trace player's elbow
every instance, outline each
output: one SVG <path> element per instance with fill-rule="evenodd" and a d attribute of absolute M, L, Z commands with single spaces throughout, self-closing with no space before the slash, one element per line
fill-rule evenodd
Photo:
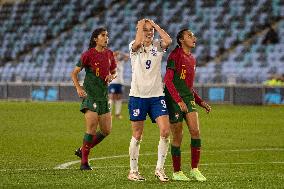
<path fill-rule="evenodd" d="M 169 36 L 169 39 L 167 39 L 166 43 L 168 47 L 171 43 L 172 45 L 172 40 Z"/>

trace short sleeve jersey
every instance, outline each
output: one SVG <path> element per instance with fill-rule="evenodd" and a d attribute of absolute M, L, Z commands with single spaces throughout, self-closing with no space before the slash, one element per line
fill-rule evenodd
<path fill-rule="evenodd" d="M 129 45 L 130 56 L 132 69 L 132 78 L 130 92 L 129 96 L 144 98 L 148 98 L 155 97 L 164 96 L 163 87 L 162 77 L 161 72 L 161 66 L 162 58 L 164 51 L 161 46 L 161 40 L 154 40 L 152 44 L 148 47 L 141 46 L 136 52 L 132 52 L 132 46 L 134 42 L 133 40 Z"/>
<path fill-rule="evenodd" d="M 85 77 L 83 86 L 87 94 L 88 98 L 92 98 L 98 101 L 103 101 L 108 99 L 108 85 L 105 81 L 107 75 L 108 76 L 109 75 L 111 71 L 115 70 L 116 66 L 116 63 L 113 54 L 112 50 L 106 49 L 102 52 L 98 52 L 95 48 L 91 48 L 82 54 L 80 60 L 77 64 L 76 66 L 83 68 L 81 69 L 85 68 L 86 75 Z"/>
<path fill-rule="evenodd" d="M 174 76 L 173 81 L 172 81 L 176 89 L 181 97 L 185 97 L 191 95 L 192 95 L 192 89 L 194 81 L 196 65 L 196 61 L 192 54 L 186 54 L 183 50 L 182 48 L 175 48 L 171 53 L 168 58 L 167 63 L 167 69 L 170 69 L 174 70 Z M 168 93 L 167 88 L 164 92 Z"/>

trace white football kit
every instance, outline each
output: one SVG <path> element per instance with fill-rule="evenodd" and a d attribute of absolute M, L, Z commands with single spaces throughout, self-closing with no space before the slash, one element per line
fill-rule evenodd
<path fill-rule="evenodd" d="M 136 52 L 132 52 L 132 46 L 134 42 L 133 40 L 129 45 L 130 56 L 132 69 L 132 78 L 130 92 L 129 96 L 144 98 L 148 98 L 155 97 L 164 96 L 162 79 L 161 70 L 162 57 L 164 53 L 164 51 L 161 46 L 161 40 L 154 40 L 152 44 L 148 47 L 141 46 Z"/>

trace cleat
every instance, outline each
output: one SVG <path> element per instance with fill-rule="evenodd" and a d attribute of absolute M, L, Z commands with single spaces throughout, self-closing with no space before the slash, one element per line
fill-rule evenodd
<path fill-rule="evenodd" d="M 177 171 L 179 172 L 174 172 L 173 175 L 172 180 L 177 181 L 189 181 L 190 179 L 181 171 Z"/>
<path fill-rule="evenodd" d="M 82 164 L 81 163 L 80 170 L 85 171 L 93 170 L 88 163 L 86 164 Z"/>
<path fill-rule="evenodd" d="M 79 148 L 75 151 L 75 155 L 79 157 L 80 158 L 82 158 L 82 153 L 81 148 Z"/>
<path fill-rule="evenodd" d="M 169 179 L 166 175 L 164 169 L 156 169 L 155 172 L 156 179 L 157 177 L 160 181 L 165 182 L 169 181 Z"/>
<path fill-rule="evenodd" d="M 206 179 L 201 173 L 198 169 L 199 168 L 193 168 L 190 172 L 191 177 L 192 177 L 196 180 L 200 182 L 202 182 L 206 181 Z"/>
<path fill-rule="evenodd" d="M 134 181 L 145 181 L 146 179 L 141 175 L 140 174 L 138 171 L 130 171 L 128 177 L 129 180 Z"/>

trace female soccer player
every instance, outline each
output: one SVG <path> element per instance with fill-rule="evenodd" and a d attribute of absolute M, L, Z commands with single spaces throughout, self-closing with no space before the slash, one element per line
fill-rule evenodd
<path fill-rule="evenodd" d="M 144 122 L 148 113 L 152 121 L 158 124 L 160 131 L 160 139 L 158 147 L 158 159 L 155 172 L 155 176 L 162 181 L 169 181 L 164 171 L 164 163 L 166 158 L 169 142 L 170 125 L 168 115 L 168 113 L 164 97 L 163 86 L 161 74 L 161 63 L 164 52 L 171 43 L 172 41 L 169 35 L 155 23 L 151 20 L 147 19 L 143 19 L 138 21 L 135 40 L 131 42 L 129 46 L 132 69 L 132 77 L 130 93 L 129 108 L 130 119 L 132 127 L 132 136 L 129 147 L 130 161 L 130 171 L 128 177 L 129 180 L 138 181 L 142 181 L 146 179 L 138 172 L 138 160 L 140 144 L 142 137 L 144 126 Z M 158 32 L 162 40 L 153 40 L 154 34 L 154 29 Z"/>
<path fill-rule="evenodd" d="M 177 38 L 178 46 L 169 55 L 167 63 L 167 68 L 164 80 L 165 84 L 165 93 L 171 126 L 171 130 L 173 138 L 171 145 L 171 151 L 174 171 L 173 176 L 173 180 L 189 180 L 189 178 L 185 176 L 181 170 L 181 153 L 180 148 L 183 136 L 183 128 L 182 123 L 184 118 L 185 120 L 191 135 L 191 166 L 192 168 L 190 173 L 192 177 L 199 181 L 206 181 L 206 178 L 202 175 L 198 169 L 198 165 L 200 157 L 200 153 L 201 143 L 199 125 L 198 114 L 196 111 L 195 103 L 206 109 L 207 113 L 211 112 L 211 107 L 199 97 L 197 93 L 193 89 L 194 76 L 195 76 L 196 61 L 190 51 L 195 45 L 197 39 L 191 31 L 187 29 L 183 29 L 178 33 Z"/>
<path fill-rule="evenodd" d="M 81 55 L 80 61 L 79 61 L 71 74 L 72 80 L 79 96 L 82 100 L 80 111 L 84 113 L 86 124 L 86 132 L 83 138 L 83 145 L 74 153 L 81 158 L 81 163 L 80 170 L 92 170 L 88 162 L 88 156 L 91 148 L 92 148 L 103 140 L 110 133 L 112 125 L 110 109 L 108 102 L 108 83 L 115 78 L 116 65 L 112 50 L 107 49 L 108 39 L 108 31 L 104 28 L 96 28 L 92 34 L 89 45 L 89 49 Z M 78 74 L 84 67 L 86 74 L 84 81 L 83 88 L 80 85 L 78 81 Z M 101 130 L 97 131 L 97 126 L 99 125 L 100 129 Z"/>
<path fill-rule="evenodd" d="M 115 108 L 114 113 L 115 111 L 115 117 L 118 119 L 122 119 L 121 111 L 122 107 L 122 100 L 123 90 L 124 78 L 123 80 L 124 64 L 128 61 L 129 57 L 129 55 L 119 51 L 115 51 L 114 54 L 114 55 L 117 65 L 116 73 L 117 77 L 113 80 L 112 81 L 109 86 L 109 90 L 110 106 Z"/>

